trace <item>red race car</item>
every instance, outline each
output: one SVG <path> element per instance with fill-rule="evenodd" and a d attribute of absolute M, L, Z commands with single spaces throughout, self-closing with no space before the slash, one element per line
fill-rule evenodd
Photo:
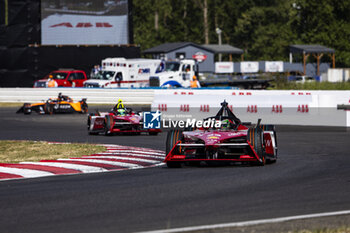
<path fill-rule="evenodd" d="M 166 144 L 166 151 L 167 155 L 164 161 L 168 167 L 181 167 L 183 163 L 199 164 L 203 161 L 207 163 L 217 163 L 225 162 L 229 163 L 238 162 L 244 162 L 259 165 L 265 165 L 266 162 L 271 163 L 276 162 L 277 158 L 277 139 L 274 125 L 260 125 L 260 119 L 255 127 L 249 127 L 237 118 L 228 107 L 227 101 L 224 101 L 220 110 L 215 116 L 204 119 L 217 122 L 221 122 L 219 128 L 215 127 L 180 130 L 172 130 L 168 132 Z"/>
<path fill-rule="evenodd" d="M 142 112 L 136 112 L 129 108 L 124 108 L 124 105 L 119 101 L 117 105 L 109 112 L 98 112 L 95 114 L 89 114 L 87 122 L 88 130 L 89 135 L 96 135 L 102 133 L 106 135 L 111 135 L 117 133 L 140 134 L 144 132 L 150 135 L 157 135 L 162 130 L 158 129 L 143 129 L 143 116 Z"/>

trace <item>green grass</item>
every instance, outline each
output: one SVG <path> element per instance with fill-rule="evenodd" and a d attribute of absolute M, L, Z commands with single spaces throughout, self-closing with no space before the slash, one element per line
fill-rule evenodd
<path fill-rule="evenodd" d="M 267 89 L 272 90 L 350 90 L 350 82 L 339 82 L 335 83 L 327 82 L 313 82 L 303 83 L 289 82 L 284 78 L 276 78 L 275 81 L 274 81 L 270 83 L 274 86 Z"/>
<path fill-rule="evenodd" d="M 39 161 L 43 159 L 56 159 L 61 158 L 80 157 L 84 155 L 89 155 L 102 152 L 106 150 L 104 146 L 93 145 L 89 144 L 81 144 L 77 143 L 67 144 L 51 144 L 47 142 L 37 141 L 13 141 L 5 140 L 0 142 L 0 162 L 5 163 L 9 163 L 30 162 Z"/>
<path fill-rule="evenodd" d="M 350 233 L 350 227 L 339 227 L 341 228 L 333 229 L 324 228 L 326 229 L 307 230 L 303 230 L 290 232 L 291 233 Z"/>

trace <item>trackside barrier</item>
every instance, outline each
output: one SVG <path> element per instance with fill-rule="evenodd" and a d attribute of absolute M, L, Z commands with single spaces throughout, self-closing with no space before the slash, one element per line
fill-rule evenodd
<path fill-rule="evenodd" d="M 217 90 L 199 89 L 170 89 L 166 90 L 142 89 L 98 89 L 76 88 L 0 88 L 0 102 L 40 102 L 47 99 L 56 97 L 60 91 L 63 95 L 67 95 L 77 101 L 83 98 L 87 98 L 87 102 L 93 104 L 115 104 L 120 97 L 126 104 L 151 105 L 153 110 L 161 110 L 163 119 L 171 119 L 175 120 L 191 118 L 202 119 L 216 114 L 223 100 L 227 101 L 232 111 L 243 121 L 256 122 L 258 118 L 262 118 L 262 124 L 309 125 L 350 126 L 350 111 L 341 110 L 337 110 L 337 105 L 345 104 L 350 106 L 350 91 L 293 91 L 237 90 L 221 89 Z"/>
<path fill-rule="evenodd" d="M 350 111 L 337 110 L 337 104 L 350 104 L 350 91 L 269 91 L 263 90 L 259 91 L 239 90 L 181 90 L 174 89 L 170 90 L 155 90 L 152 106 L 152 111 L 161 110 L 163 119 L 184 120 L 189 118 L 202 119 L 216 114 L 220 107 L 220 103 L 226 100 L 234 113 L 244 122 L 257 122 L 258 118 L 261 118 L 263 124 L 303 125 L 328 126 L 350 126 Z"/>
<path fill-rule="evenodd" d="M 78 88 L 0 88 L 0 102 L 40 102 L 49 98 L 57 97 L 60 92 L 64 95 L 67 95 L 77 101 L 83 98 L 87 98 L 87 103 L 98 104 L 115 104 L 120 97 L 124 102 L 126 104 L 130 104 L 149 105 L 152 103 L 154 96 L 154 90 L 150 89 L 100 89 Z"/>

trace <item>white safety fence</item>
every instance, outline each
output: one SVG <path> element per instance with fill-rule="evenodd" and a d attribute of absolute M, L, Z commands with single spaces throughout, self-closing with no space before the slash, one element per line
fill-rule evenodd
<path fill-rule="evenodd" d="M 337 104 L 350 104 L 350 91 L 260 91 L 238 90 L 217 90 L 213 91 L 207 90 L 155 90 L 154 100 L 152 104 L 152 110 L 161 110 L 163 119 L 182 120 L 189 118 L 202 119 L 216 114 L 220 107 L 220 103 L 225 100 L 232 111 L 244 122 L 257 122 L 258 118 L 261 118 L 263 124 L 305 125 L 350 126 L 350 111 L 337 110 Z"/>
<path fill-rule="evenodd" d="M 119 98 L 123 100 L 125 104 L 131 104 L 150 105 L 154 98 L 154 90 L 150 89 L 99 89 L 77 88 L 0 88 L 0 102 L 38 102 L 47 100 L 48 98 L 52 98 L 57 97 L 60 92 L 64 95 L 66 95 L 77 101 L 83 98 L 87 98 L 87 102 L 93 104 L 115 104 Z"/>
<path fill-rule="evenodd" d="M 337 110 L 337 105 L 342 104 L 350 105 L 350 91 L 268 91 L 238 90 L 180 89 L 157 90 L 151 89 L 99 89 L 77 88 L 0 88 L 0 102 L 38 102 L 56 97 L 60 91 L 63 95 L 67 95 L 77 101 L 83 98 L 87 98 L 88 104 L 115 104 L 119 98 L 123 100 L 125 104 L 151 105 L 153 110 L 161 110 L 163 119 L 172 119 L 176 120 L 189 118 L 202 119 L 216 114 L 220 107 L 220 103 L 226 100 L 229 106 L 236 115 L 244 122 L 256 122 L 260 117 L 263 124 L 308 125 L 350 126 L 350 111 Z"/>

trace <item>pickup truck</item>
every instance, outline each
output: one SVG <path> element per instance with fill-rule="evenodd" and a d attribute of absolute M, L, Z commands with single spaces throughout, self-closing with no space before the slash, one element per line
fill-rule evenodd
<path fill-rule="evenodd" d="M 35 81 L 33 88 L 48 87 L 83 87 L 83 83 L 87 80 L 87 76 L 85 72 L 81 70 L 65 69 L 58 69 L 60 70 L 53 71 L 48 74 L 45 78 Z"/>

